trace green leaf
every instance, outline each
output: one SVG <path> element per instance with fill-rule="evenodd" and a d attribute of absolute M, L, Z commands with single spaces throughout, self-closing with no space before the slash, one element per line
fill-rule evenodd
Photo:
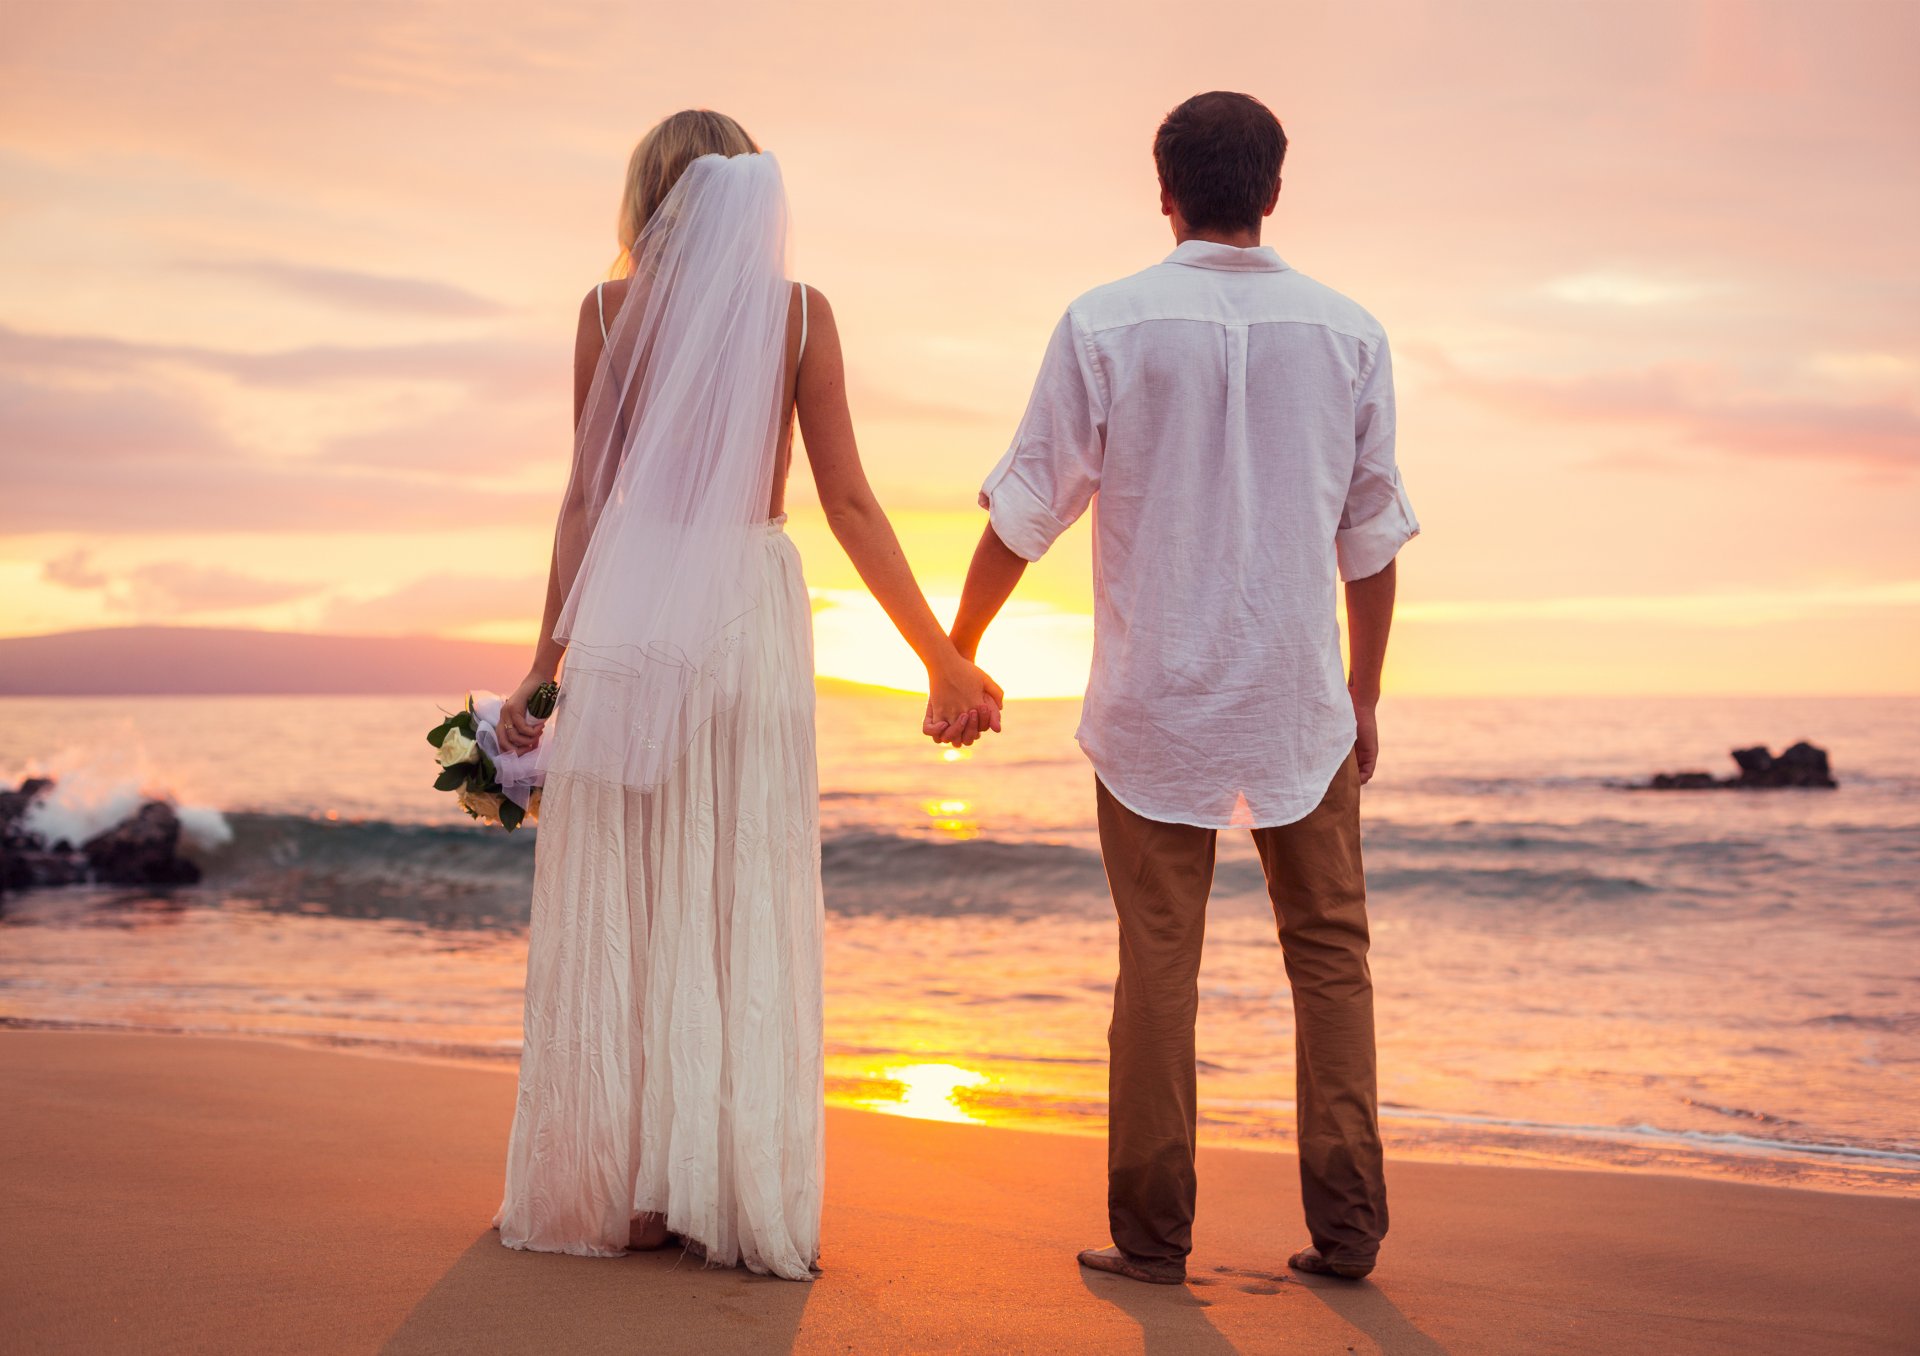
<path fill-rule="evenodd" d="M 503 827 L 509 831 L 516 829 L 524 819 L 525 813 L 521 807 L 510 800 L 503 800 L 499 812 L 499 818 Z"/>
<path fill-rule="evenodd" d="M 474 717 L 470 711 L 463 711 L 450 718 L 452 724 L 470 737 L 475 734 L 475 728 Z"/>
<path fill-rule="evenodd" d="M 427 743 L 436 748 L 441 747 L 447 734 L 454 726 L 454 717 L 449 717 L 431 730 L 427 736 Z"/>
<path fill-rule="evenodd" d="M 442 791 L 455 791 L 466 785 L 468 765 L 456 765 L 441 771 L 435 783 L 435 789 Z"/>

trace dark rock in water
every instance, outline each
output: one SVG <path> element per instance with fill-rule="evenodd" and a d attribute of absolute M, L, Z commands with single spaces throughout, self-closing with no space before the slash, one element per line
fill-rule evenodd
<path fill-rule="evenodd" d="M 1672 774 L 1656 774 L 1652 783 L 1653 789 L 1710 789 L 1718 784 L 1716 780 L 1710 773 L 1702 771 L 1689 771 Z"/>
<path fill-rule="evenodd" d="M 53 784 L 48 778 L 27 778 L 17 790 L 0 791 L 0 840 L 12 840 L 16 834 L 25 835 L 16 826 L 33 800 Z"/>
<path fill-rule="evenodd" d="M 1838 785 L 1831 775 L 1828 752 L 1802 740 L 1791 746 L 1776 759 L 1772 770 L 1773 774 L 1785 778 L 1780 784 L 1826 788 Z"/>
<path fill-rule="evenodd" d="M 46 778 L 28 778 L 15 790 L 0 790 L 0 894 L 30 888 L 35 882 L 35 873 L 30 856 L 41 848 L 40 840 L 26 832 L 21 823 L 28 807 L 52 783 Z"/>
<path fill-rule="evenodd" d="M 34 882 L 32 869 L 24 854 L 15 850 L 8 843 L 0 842 L 0 897 L 11 891 L 17 892 L 29 888 Z"/>
<path fill-rule="evenodd" d="M 63 839 L 50 844 L 25 826 L 25 815 L 32 802 L 54 784 L 49 779 L 32 777 L 15 790 L 0 790 L 0 894 L 40 887 L 53 887 L 93 882 L 130 885 L 170 885 L 195 883 L 201 878 L 198 866 L 178 855 L 180 827 L 173 809 L 162 801 L 147 801 L 132 817 L 98 835 L 77 849 Z"/>
<path fill-rule="evenodd" d="M 118 884 L 193 884 L 201 878 L 197 865 L 178 857 L 179 822 L 171 807 L 160 801 L 150 801 L 142 805 L 133 817 L 89 840 L 82 849 L 96 881 Z"/>
<path fill-rule="evenodd" d="M 1731 754 L 1739 770 L 1737 777 L 1716 778 L 1705 772 L 1657 773 L 1649 784 L 1650 789 L 1669 790 L 1806 788 L 1829 789 L 1839 785 L 1832 776 L 1827 751 L 1802 740 L 1775 757 L 1765 745 L 1733 750 Z"/>
<path fill-rule="evenodd" d="M 17 889 L 56 887 L 88 883 L 91 873 L 85 854 L 67 850 L 29 850 L 16 855 L 20 879 Z"/>

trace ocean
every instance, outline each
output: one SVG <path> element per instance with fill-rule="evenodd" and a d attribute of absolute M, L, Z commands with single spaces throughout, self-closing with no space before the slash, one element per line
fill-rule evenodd
<path fill-rule="evenodd" d="M 1364 802 L 1384 1127 L 1390 1155 L 1697 1174 L 1814 1188 L 1920 1195 L 1920 699 L 1389 699 L 1382 710 L 1384 759 Z M 390 1057 L 512 1062 L 518 1050 L 534 833 L 479 829 L 431 786 L 435 698 L 0 698 L 0 772 L 60 775 L 79 820 L 109 816 L 143 787 L 196 809 L 204 883 L 167 892 L 77 886 L 0 900 L 0 1024 L 255 1036 L 325 1044 Z M 1003 735 L 956 752 L 920 739 L 915 698 L 823 685 L 820 702 L 829 1100 L 891 1113 L 1085 1133 L 1104 1128 L 1105 1042 L 1116 943 L 1093 826 L 1093 774 L 1073 742 L 1076 702 L 1013 702 Z M 1200 1097 L 1204 1141 L 1284 1148 L 1292 1135 L 1292 1017 L 1274 926 L 1249 838 L 1224 833 L 1201 984 Z M 1804 738 L 1831 750 L 1839 790 L 1654 792 L 1633 788 L 1656 771 L 1733 771 L 1730 748 Z"/>

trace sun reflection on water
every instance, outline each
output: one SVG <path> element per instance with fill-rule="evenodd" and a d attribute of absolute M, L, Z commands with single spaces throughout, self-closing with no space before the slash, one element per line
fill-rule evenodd
<path fill-rule="evenodd" d="M 963 840 L 977 837 L 979 833 L 979 822 L 973 815 L 974 805 L 965 798 L 930 799 L 923 803 L 924 810 L 932 819 L 933 827 L 948 836 Z"/>
<path fill-rule="evenodd" d="M 986 1074 L 949 1063 L 925 1063 L 891 1067 L 883 1071 L 883 1077 L 899 1085 L 901 1092 L 897 1101 L 874 1101 L 872 1109 L 883 1113 L 919 1119 L 976 1124 L 982 1119 L 960 1104 L 957 1095 L 962 1090 L 979 1086 L 988 1081 Z"/>

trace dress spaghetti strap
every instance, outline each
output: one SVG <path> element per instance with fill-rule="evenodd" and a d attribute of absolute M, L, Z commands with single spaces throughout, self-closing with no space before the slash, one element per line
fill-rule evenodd
<path fill-rule="evenodd" d="M 599 320 L 599 324 L 604 344 L 608 336 L 607 326 L 604 308 L 604 281 L 597 284 L 595 291 Z"/>
<path fill-rule="evenodd" d="M 796 355 L 796 363 L 803 357 L 807 340 L 808 328 L 808 289 L 806 284 L 801 283 L 800 301 L 802 324 L 799 346 Z"/>

